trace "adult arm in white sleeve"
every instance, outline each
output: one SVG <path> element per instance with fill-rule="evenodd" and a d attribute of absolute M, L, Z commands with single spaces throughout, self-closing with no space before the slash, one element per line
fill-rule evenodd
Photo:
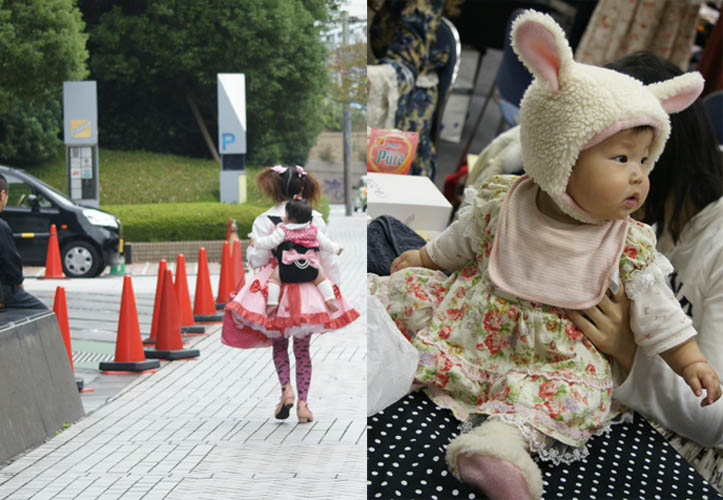
<path fill-rule="evenodd" d="M 683 378 L 679 376 L 658 356 L 648 357 L 638 348 L 632 369 L 623 383 L 614 389 L 613 397 L 629 407 L 655 420 L 665 427 L 706 447 L 723 446 L 723 399 L 704 408 L 700 407 L 700 398 L 695 396 Z"/>
<path fill-rule="evenodd" d="M 261 237 L 257 239 L 254 238 L 254 246 L 264 250 L 270 250 L 276 247 L 284 241 L 285 235 L 284 231 L 279 227 L 271 233 L 271 234 Z"/>
<path fill-rule="evenodd" d="M 268 250 L 252 246 L 248 246 L 247 251 L 247 258 L 249 267 L 253 269 L 261 267 L 268 263 L 270 257 L 270 253 Z M 269 218 L 265 215 L 261 215 L 256 218 L 252 226 L 251 238 L 255 240 L 268 236 L 271 231 L 273 224 Z"/>
<path fill-rule="evenodd" d="M 712 260 L 711 267 L 705 271 L 705 282 L 701 293 L 702 303 L 693 305 L 692 313 L 698 334 L 697 340 L 700 348 L 709 363 L 718 374 L 720 379 L 723 379 L 723 250 Z"/>

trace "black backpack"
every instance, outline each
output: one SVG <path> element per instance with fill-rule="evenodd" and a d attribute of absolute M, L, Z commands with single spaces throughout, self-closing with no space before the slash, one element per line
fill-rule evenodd
<path fill-rule="evenodd" d="M 300 253 L 304 253 L 309 249 L 304 246 L 288 241 L 284 241 L 272 251 L 272 255 L 276 258 L 279 266 L 279 274 L 281 282 L 286 283 L 296 283 L 313 281 L 317 278 L 319 270 L 311 266 L 300 268 L 293 264 L 283 264 L 282 259 L 283 250 L 294 250 Z M 279 216 L 268 216 L 271 221 L 277 226 L 282 220 Z M 318 252 L 318 247 L 311 250 Z"/>

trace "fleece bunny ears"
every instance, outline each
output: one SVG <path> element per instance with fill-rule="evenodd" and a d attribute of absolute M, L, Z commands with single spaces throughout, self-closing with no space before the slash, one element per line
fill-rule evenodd
<path fill-rule="evenodd" d="M 670 132 L 668 114 L 683 110 L 697 98 L 703 87 L 703 80 L 698 72 L 689 73 L 647 86 L 627 75 L 611 70 L 576 62 L 563 30 L 549 15 L 530 10 L 517 17 L 512 26 L 511 37 L 512 47 L 520 59 L 535 77 L 525 93 L 520 106 L 520 134 L 524 168 L 531 178 L 554 199 L 563 211 L 583 222 L 601 222 L 592 218 L 566 195 L 567 182 L 580 151 L 589 148 L 622 130 L 641 125 L 650 125 L 655 131 L 648 164 L 653 165 L 662 152 Z"/>

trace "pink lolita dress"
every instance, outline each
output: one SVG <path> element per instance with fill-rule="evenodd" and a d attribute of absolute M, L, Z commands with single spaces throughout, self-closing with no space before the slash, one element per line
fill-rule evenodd
<path fill-rule="evenodd" d="M 359 313 L 343 298 L 336 283 L 332 283 L 338 309 L 333 313 L 329 311 L 319 290 L 313 283 L 321 266 L 317 227 L 313 223 L 300 230 L 290 230 L 284 227 L 285 240 L 272 251 L 268 262 L 254 277 L 250 279 L 226 306 L 222 334 L 222 343 L 239 348 L 268 347 L 278 338 L 303 337 L 311 334 L 342 328 L 359 317 Z M 278 308 L 266 317 L 267 281 L 274 270 L 280 263 L 281 290 Z M 280 222 L 280 217 L 268 215 L 272 223 L 270 233 L 274 232 Z"/>

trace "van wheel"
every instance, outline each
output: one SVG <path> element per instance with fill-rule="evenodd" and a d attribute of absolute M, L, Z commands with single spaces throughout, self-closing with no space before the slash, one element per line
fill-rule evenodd
<path fill-rule="evenodd" d="M 66 276 L 71 277 L 92 277 L 97 275 L 100 267 L 100 257 L 98 252 L 91 244 L 81 241 L 72 241 L 64 246 L 61 254 L 61 258 L 63 270 Z"/>

